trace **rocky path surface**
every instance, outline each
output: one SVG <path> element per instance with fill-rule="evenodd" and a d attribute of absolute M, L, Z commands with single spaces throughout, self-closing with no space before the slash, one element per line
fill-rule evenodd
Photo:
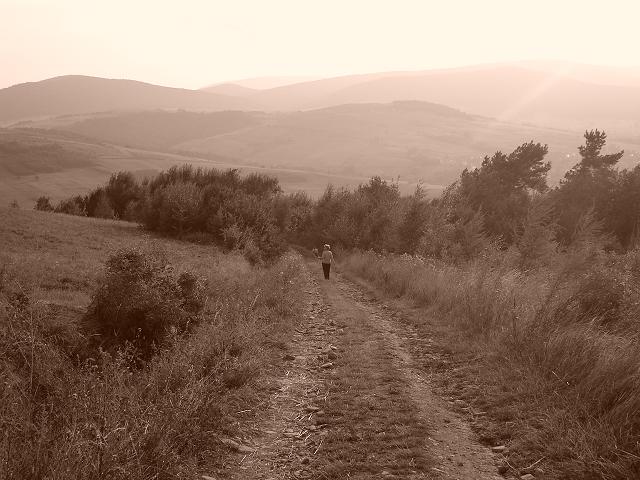
<path fill-rule="evenodd" d="M 229 479 L 342 479 L 413 478 L 476 480 L 502 479 L 497 472 L 496 454 L 476 441 L 465 417 L 456 413 L 456 404 L 435 394 L 429 372 L 418 367 L 424 357 L 439 355 L 431 347 L 431 338 L 420 337 L 410 324 L 398 320 L 402 314 L 340 275 L 334 275 L 331 281 L 323 281 L 318 265 L 311 263 L 305 313 L 296 331 L 285 359 L 287 366 L 285 374 L 279 377 L 268 407 L 260 420 L 261 435 L 254 438 L 249 446 L 236 451 L 237 464 Z"/>

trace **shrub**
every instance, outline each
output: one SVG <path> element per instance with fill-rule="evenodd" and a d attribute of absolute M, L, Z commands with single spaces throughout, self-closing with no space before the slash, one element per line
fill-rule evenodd
<path fill-rule="evenodd" d="M 134 480 L 199 478 L 224 460 L 225 449 L 217 439 L 239 433 L 235 412 L 259 407 L 255 377 L 271 367 L 272 350 L 293 327 L 292 322 L 300 317 L 304 284 L 299 257 L 287 256 L 268 269 L 251 269 L 238 255 L 212 255 L 216 268 L 205 270 L 213 287 L 207 292 L 215 301 L 205 309 L 201 280 L 189 273 L 173 275 L 161 255 L 128 250 L 110 257 L 105 283 L 119 279 L 124 284 L 153 283 L 148 277 L 169 276 L 172 291 L 179 290 L 181 312 L 194 316 L 199 312 L 208 317 L 185 336 L 173 331 L 143 369 L 131 370 L 138 353 L 130 345 L 111 351 L 92 351 L 92 357 L 79 362 L 77 351 L 86 349 L 87 338 L 79 334 L 76 319 L 57 310 L 65 306 L 37 300 L 17 279 L 18 268 L 0 251 L 0 479 L 92 479 Z M 114 304 L 121 302 L 125 311 L 134 301 L 122 285 L 123 297 L 107 297 Z M 14 302 L 17 292 L 22 292 L 21 301 Z"/>
<path fill-rule="evenodd" d="M 162 192 L 162 199 L 161 208 L 159 213 L 160 223 L 160 229 L 165 232 L 171 233 L 179 237 L 197 228 L 197 222 L 200 214 L 201 194 L 200 188 L 193 183 L 179 182 L 165 187 Z"/>
<path fill-rule="evenodd" d="M 85 318 L 89 330 L 99 334 L 101 344 L 107 347 L 120 347 L 129 343 L 133 344 L 141 357 L 148 358 L 171 331 L 184 332 L 198 319 L 198 313 L 202 310 L 204 303 L 204 288 L 202 282 L 190 273 L 183 273 L 178 277 L 161 254 L 146 252 L 135 249 L 124 249 L 110 257 L 106 263 L 106 274 L 103 283 L 94 295 Z"/>
<path fill-rule="evenodd" d="M 76 196 L 59 202 L 54 211 L 57 213 L 62 213 L 71 215 L 82 216 L 86 216 L 86 207 L 85 202 L 83 197 L 79 196 Z"/>
<path fill-rule="evenodd" d="M 51 203 L 50 198 L 45 196 L 40 196 L 36 201 L 34 208 L 34 210 L 50 212 L 54 210 L 54 208 Z"/>
<path fill-rule="evenodd" d="M 106 194 L 102 193 L 98 198 L 97 203 L 93 212 L 92 216 L 98 218 L 113 219 L 115 214 L 113 209 L 110 204 Z"/>

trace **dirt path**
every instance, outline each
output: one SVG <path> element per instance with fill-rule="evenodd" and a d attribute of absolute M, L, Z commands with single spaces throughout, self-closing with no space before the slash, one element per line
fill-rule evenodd
<path fill-rule="evenodd" d="M 417 367 L 423 357 L 439 355 L 430 348 L 431 338 L 419 336 L 411 326 L 398 320 L 400 314 L 338 273 L 328 283 L 322 279 L 317 265 L 309 263 L 310 273 L 306 312 L 291 343 L 286 374 L 278 379 L 278 385 L 259 430 L 264 434 L 253 439 L 252 450 L 238 454 L 238 465 L 231 479 L 329 479 L 420 478 L 474 480 L 498 479 L 495 453 L 477 443 L 465 418 L 455 412 L 459 409 L 455 402 L 444 399 L 435 393 L 430 378 L 434 374 Z"/>

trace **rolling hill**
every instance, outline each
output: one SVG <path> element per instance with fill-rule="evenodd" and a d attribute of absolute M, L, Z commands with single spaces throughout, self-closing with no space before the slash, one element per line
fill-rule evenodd
<path fill-rule="evenodd" d="M 123 147 L 205 158 L 218 162 L 271 169 L 276 169 L 359 179 L 374 175 L 405 180 L 411 184 L 420 181 L 437 189 L 455 180 L 464 168 L 477 166 L 485 155 L 489 155 L 499 149 L 509 151 L 524 142 L 532 140 L 550 145 L 549 158 L 553 164 L 550 180 L 557 181 L 577 160 L 577 147 L 583 140 L 580 132 L 523 125 L 465 113 L 445 106 L 424 102 L 395 102 L 386 104 L 360 103 L 305 111 L 265 113 L 253 112 L 213 112 L 205 113 L 160 111 L 70 116 L 30 124 L 61 130 Z M 626 149 L 625 162 L 632 163 L 640 146 L 640 142 L 618 140 L 610 135 L 609 149 Z"/>
<path fill-rule="evenodd" d="M 329 78 L 259 89 L 267 83 L 220 84 L 200 91 L 169 88 L 131 81 L 71 76 L 0 89 L 0 122 L 11 123 L 14 128 L 0 131 L 0 200 L 33 199 L 44 192 L 58 198 L 94 187 L 118 169 L 154 172 L 178 163 L 225 167 L 236 166 L 252 171 L 263 171 L 278 176 L 286 190 L 303 189 L 317 196 L 329 182 L 339 185 L 355 185 L 375 174 L 399 180 L 402 188 L 409 191 L 417 181 L 437 190 L 455 180 L 464 168 L 477 166 L 484 156 L 499 150 L 508 151 L 529 140 L 549 144 L 552 183 L 577 161 L 577 146 L 581 144 L 583 130 L 596 127 L 607 130 L 610 150 L 626 149 L 622 167 L 633 165 L 640 156 L 640 86 L 636 70 L 530 62 L 516 65 L 485 65 L 427 72 L 387 72 Z"/>
<path fill-rule="evenodd" d="M 470 113 L 508 121 L 581 131 L 587 128 L 599 127 L 625 136 L 640 137 L 640 70 L 547 62 L 523 62 L 514 64 L 483 65 L 452 69 L 409 72 L 385 72 L 345 76 L 291 83 L 271 88 L 251 87 L 270 83 L 247 80 L 236 83 L 224 83 L 198 90 L 176 89 L 127 80 L 112 80 L 92 77 L 68 76 L 18 85 L 0 90 L 0 125 L 22 120 L 71 114 L 83 114 L 110 111 L 172 110 L 181 109 L 194 111 L 251 110 L 286 112 L 317 109 L 352 103 L 384 103 L 398 101 L 422 101 L 446 105 Z"/>
<path fill-rule="evenodd" d="M 450 69 L 407 72 L 385 72 L 345 76 L 307 81 L 260 90 L 246 88 L 237 84 L 228 84 L 211 87 L 211 91 L 222 93 L 231 92 L 270 111 L 308 110 L 353 103 L 382 103 L 407 100 L 423 101 L 447 105 L 471 113 L 510 121 L 577 130 L 598 127 L 623 135 L 640 137 L 640 68 L 605 67 L 564 62 L 530 61 L 505 64 L 481 65 Z"/>
<path fill-rule="evenodd" d="M 420 180 L 429 185 L 445 186 L 455 180 L 464 168 L 478 166 L 485 155 L 490 155 L 497 150 L 510 151 L 520 144 L 530 140 L 549 144 L 549 158 L 552 162 L 551 180 L 556 181 L 577 162 L 577 146 L 584 142 L 580 132 L 515 124 L 470 114 L 443 106 L 422 102 L 395 102 L 387 104 L 352 104 L 307 111 L 275 114 L 252 126 L 217 136 L 192 140 L 175 145 L 174 149 L 200 155 L 213 154 L 254 164 L 280 168 L 301 168 L 344 175 L 380 175 L 386 178 L 408 179 L 414 182 Z M 608 149 L 626 148 L 625 162 L 634 163 L 640 143 L 623 142 L 610 138 Z"/>
<path fill-rule="evenodd" d="M 206 92 L 237 97 L 248 97 L 258 92 L 260 90 L 256 89 L 247 87 L 234 83 L 224 83 L 203 88 L 200 90 Z"/>
<path fill-rule="evenodd" d="M 305 191 L 316 197 L 320 195 L 329 183 L 339 186 L 355 186 L 368 179 L 365 175 L 349 176 L 297 169 L 281 169 L 242 164 L 235 159 L 227 159 L 211 154 L 205 156 L 184 155 L 133 148 L 109 144 L 66 131 L 15 128 L 11 129 L 0 129 L 0 206 L 5 206 L 15 200 L 22 208 L 32 208 L 36 199 L 42 195 L 50 197 L 53 203 L 76 194 L 84 194 L 96 187 L 104 184 L 112 173 L 123 170 L 131 171 L 138 177 L 151 176 L 174 165 L 189 164 L 197 167 L 227 169 L 236 168 L 245 173 L 256 172 L 269 174 L 278 178 L 284 192 Z M 410 192 L 415 185 L 405 181 L 399 185 L 403 192 Z"/>
<path fill-rule="evenodd" d="M 60 120 L 53 119 L 50 123 L 53 128 L 61 129 L 120 145 L 138 147 L 153 150 L 165 150 L 186 141 L 220 135 L 255 125 L 261 122 L 265 115 L 257 112 L 228 111 L 218 112 L 159 111 L 151 111 L 103 115 L 76 119 L 68 116 Z"/>
<path fill-rule="evenodd" d="M 0 124 L 6 124 L 22 120 L 61 115 L 123 110 L 178 109 L 198 111 L 240 110 L 254 109 L 254 104 L 242 98 L 201 91 L 165 87 L 129 80 L 119 80 L 82 76 L 62 76 L 38 82 L 20 84 L 0 90 Z"/>
<path fill-rule="evenodd" d="M 275 110 L 313 109 L 352 103 L 387 102 L 403 100 L 417 100 L 443 104 L 472 113 L 510 121 L 534 123 L 538 125 L 581 130 L 598 127 L 630 135 L 640 135 L 640 85 L 636 86 L 631 80 L 627 85 L 610 85 L 581 80 L 561 71 L 534 69 L 510 65 L 499 65 L 424 72 L 395 72 L 383 74 L 351 76 L 307 82 L 262 91 L 247 97 Z M 581 79 L 588 75 L 583 73 Z"/>

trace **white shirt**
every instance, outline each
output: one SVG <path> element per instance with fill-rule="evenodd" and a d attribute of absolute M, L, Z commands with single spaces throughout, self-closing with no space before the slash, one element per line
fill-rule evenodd
<path fill-rule="evenodd" d="M 329 264 L 331 264 L 333 259 L 333 256 L 331 251 L 329 250 L 324 250 L 321 257 L 322 259 L 322 263 Z"/>

